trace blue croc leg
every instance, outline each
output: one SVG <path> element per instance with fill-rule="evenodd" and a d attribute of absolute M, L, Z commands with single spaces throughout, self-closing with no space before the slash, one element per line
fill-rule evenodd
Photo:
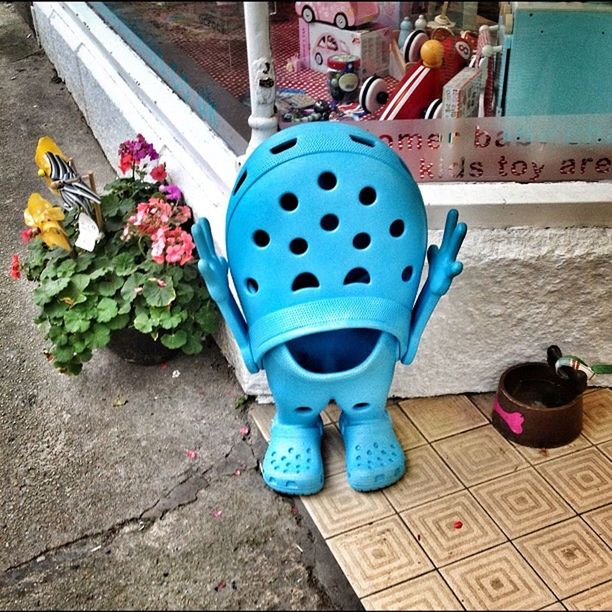
<path fill-rule="evenodd" d="M 383 335 L 374 353 L 372 363 L 366 365 L 367 372 L 351 381 L 349 385 L 344 386 L 336 399 L 342 410 L 339 426 L 344 442 L 348 483 L 356 490 L 367 491 L 383 488 L 399 480 L 405 472 L 405 457 L 392 426 L 392 420 L 386 409 L 386 401 L 393 375 L 397 346 L 394 340 L 388 335 Z"/>

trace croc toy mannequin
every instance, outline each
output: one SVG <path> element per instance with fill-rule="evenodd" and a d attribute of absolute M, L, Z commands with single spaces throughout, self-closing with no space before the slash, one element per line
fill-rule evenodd
<path fill-rule="evenodd" d="M 467 229 L 454 210 L 449 211 L 441 247 L 431 246 L 427 252 L 430 275 L 416 299 L 427 243 L 426 213 L 418 187 L 400 157 L 383 142 L 362 129 L 337 122 L 298 125 L 279 132 L 258 146 L 243 165 L 233 188 L 226 217 L 227 260 L 216 255 L 208 221 L 202 218 L 192 229 L 200 257 L 199 270 L 236 339 L 250 373 L 264 368 L 277 407 L 262 468 L 264 481 L 280 493 L 306 495 L 318 492 L 324 483 L 321 441 L 323 429 L 320 413 L 333 399 L 342 409 L 339 425 L 345 446 L 347 478 L 353 489 L 368 491 L 385 487 L 400 479 L 405 470 L 405 456 L 394 433 L 386 402 L 397 359 L 407 365 L 413 360 L 423 330 L 440 297 L 445 294 L 463 265 L 455 259 Z M 230 268 L 242 310 L 238 306 L 227 283 Z"/>

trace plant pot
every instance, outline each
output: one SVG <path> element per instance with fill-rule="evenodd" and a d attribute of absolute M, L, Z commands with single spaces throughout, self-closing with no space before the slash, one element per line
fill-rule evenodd
<path fill-rule="evenodd" d="M 176 349 L 170 349 L 163 345 L 159 340 L 155 340 L 149 335 L 141 332 L 133 328 L 126 328 L 112 331 L 109 344 L 107 345 L 110 350 L 127 362 L 143 365 L 157 365 L 170 359 L 180 352 Z"/>
<path fill-rule="evenodd" d="M 582 426 L 582 388 L 557 375 L 554 368 L 545 363 L 534 362 L 519 364 L 508 369 L 501 375 L 493 408 L 492 425 L 507 439 L 525 446 L 541 448 L 551 448 L 567 444 L 572 441 L 580 434 Z"/>

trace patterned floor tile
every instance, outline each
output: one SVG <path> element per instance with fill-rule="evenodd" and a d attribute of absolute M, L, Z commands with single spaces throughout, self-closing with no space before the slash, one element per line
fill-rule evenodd
<path fill-rule="evenodd" d="M 612 460 L 612 439 L 611 441 L 598 445 L 598 447 L 608 458 Z"/>
<path fill-rule="evenodd" d="M 506 541 L 506 537 L 467 491 L 462 491 L 406 511 L 400 515 L 434 563 L 438 567 L 463 558 Z"/>
<path fill-rule="evenodd" d="M 574 596 L 563 601 L 568 610 L 594 610 L 607 611 L 612 610 L 612 583 L 610 581 Z"/>
<path fill-rule="evenodd" d="M 583 514 L 582 517 L 591 527 L 608 545 L 612 547 L 612 503 L 608 504 L 608 505 L 593 511 Z"/>
<path fill-rule="evenodd" d="M 331 538 L 327 542 L 333 554 L 357 595 L 361 598 L 390 587 L 432 570 L 433 566 L 399 517 L 394 516 Z"/>
<path fill-rule="evenodd" d="M 394 430 L 398 438 L 400 444 L 403 449 L 412 449 L 422 445 L 427 442 L 417 429 L 398 405 L 394 404 L 387 407 L 392 419 Z"/>
<path fill-rule="evenodd" d="M 604 504 L 612 499 L 612 465 L 608 459 L 593 446 L 585 450 L 574 453 L 568 456 L 541 464 L 536 468 L 546 479 L 572 506 L 579 513 L 588 511 Z"/>
<path fill-rule="evenodd" d="M 467 610 L 535 610 L 554 603 L 555 597 L 541 580 L 511 545 L 508 543 L 444 567 L 440 571 Z"/>
<path fill-rule="evenodd" d="M 410 399 L 399 402 L 400 406 L 429 441 L 437 440 L 487 423 L 486 419 L 474 405 L 463 394 L 453 396 L 443 396 L 428 398 Z"/>
<path fill-rule="evenodd" d="M 407 461 L 406 473 L 400 481 L 390 487 L 384 488 L 384 493 L 395 509 L 399 512 L 426 502 L 434 500 L 464 488 L 461 483 L 435 452 L 430 445 L 416 448 L 406 453 Z"/>
<path fill-rule="evenodd" d="M 322 415 L 324 419 L 324 424 L 337 423 L 339 419 L 341 413 L 341 409 L 338 405 L 334 403 L 330 403 L 323 412 Z"/>
<path fill-rule="evenodd" d="M 571 508 L 546 482 L 534 469 L 530 468 L 488 482 L 472 488 L 471 492 L 488 512 L 509 538 L 513 539 L 569 518 L 576 515 Z"/>
<path fill-rule="evenodd" d="M 557 602 L 555 603 L 540 609 L 540 612 L 555 612 L 559 611 L 563 612 L 567 609 L 566 608 L 561 602 Z"/>
<path fill-rule="evenodd" d="M 554 448 L 534 448 L 512 443 L 513 447 L 521 453 L 531 464 L 536 465 L 571 453 L 591 446 L 591 444 L 583 435 L 579 435 L 575 440 L 568 444 Z"/>
<path fill-rule="evenodd" d="M 580 518 L 577 517 L 564 522 L 517 539 L 514 544 L 560 600 L 595 586 L 609 579 L 612 565 L 612 554 L 606 546 Z"/>
<path fill-rule="evenodd" d="M 361 601 L 366 610 L 417 610 L 426 611 L 463 610 L 462 606 L 444 581 L 437 572 L 431 572 L 367 597 Z"/>
<path fill-rule="evenodd" d="M 324 488 L 318 495 L 301 497 L 303 503 L 323 537 L 327 538 L 389 516 L 394 514 L 394 510 L 381 491 L 375 491 L 367 493 L 360 493 L 351 488 L 343 472 L 326 478 Z"/>
<path fill-rule="evenodd" d="M 593 443 L 598 443 L 612 439 L 612 390 L 608 389 L 599 389 L 583 396 L 583 425 L 582 430 L 584 435 Z"/>
<path fill-rule="evenodd" d="M 456 435 L 434 443 L 434 447 L 464 484 L 470 486 L 516 470 L 528 466 L 526 460 L 489 424 L 488 426 Z"/>
<path fill-rule="evenodd" d="M 491 422 L 493 403 L 496 395 L 495 391 L 490 393 L 467 394 L 468 399 L 474 403 L 485 417 Z"/>
<path fill-rule="evenodd" d="M 324 433 L 322 443 L 322 452 L 324 464 L 324 472 L 326 477 L 345 471 L 345 459 L 344 448 L 342 438 L 338 429 L 335 425 L 331 424 L 324 427 Z"/>

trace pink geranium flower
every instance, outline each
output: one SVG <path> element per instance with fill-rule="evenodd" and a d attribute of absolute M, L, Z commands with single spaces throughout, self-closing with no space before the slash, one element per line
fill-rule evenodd
<path fill-rule="evenodd" d="M 20 265 L 20 260 L 18 254 L 13 254 L 11 260 L 11 266 L 10 275 L 13 279 L 17 280 L 21 278 Z"/>
<path fill-rule="evenodd" d="M 163 182 L 167 177 L 167 172 L 166 174 L 165 164 L 159 164 L 152 169 L 150 173 L 151 177 L 157 182 Z"/>

